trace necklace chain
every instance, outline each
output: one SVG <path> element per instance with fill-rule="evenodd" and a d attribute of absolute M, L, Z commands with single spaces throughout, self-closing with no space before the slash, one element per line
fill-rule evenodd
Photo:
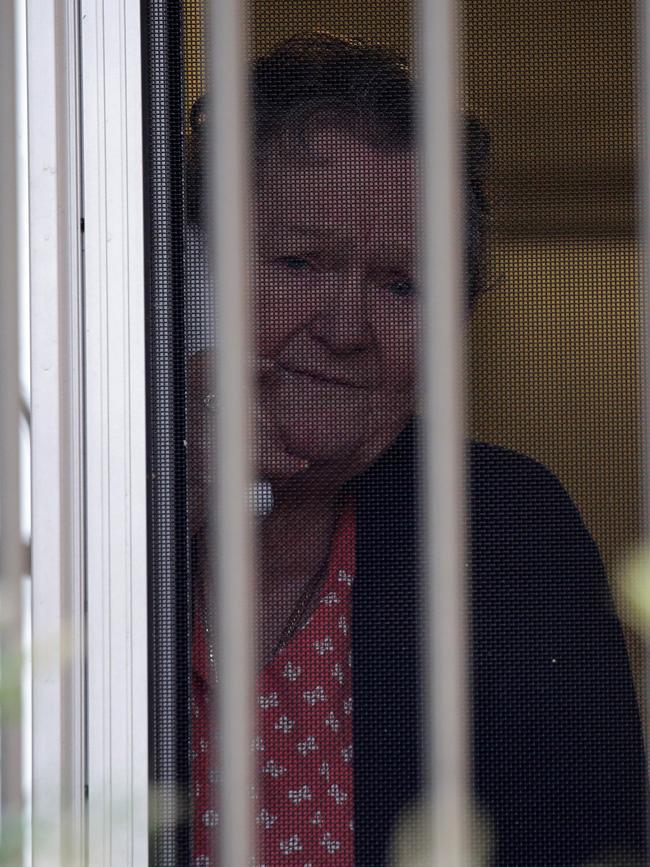
<path fill-rule="evenodd" d="M 323 570 L 319 570 L 313 578 L 308 581 L 302 591 L 289 616 L 278 640 L 272 650 L 271 658 L 275 657 L 280 650 L 296 632 L 304 619 L 310 604 L 314 599 L 322 583 L 323 575 Z M 208 613 L 208 607 L 204 596 L 201 600 L 201 619 L 205 637 L 207 642 L 210 664 L 215 676 L 217 671 L 216 658 Z"/>
<path fill-rule="evenodd" d="M 270 658 L 272 659 L 297 631 L 304 619 L 310 603 L 314 601 L 321 586 L 326 579 L 329 560 L 329 551 L 317 572 L 306 583 L 288 617 L 279 638 L 273 647 Z M 203 629 L 208 646 L 210 663 L 216 677 L 217 672 L 216 657 L 212 638 L 206 594 L 202 594 L 201 612 Z"/>

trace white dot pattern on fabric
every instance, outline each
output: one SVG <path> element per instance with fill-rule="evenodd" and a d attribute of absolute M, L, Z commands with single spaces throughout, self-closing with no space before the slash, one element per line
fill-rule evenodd
<path fill-rule="evenodd" d="M 275 723 L 274 728 L 277 731 L 281 731 L 286 734 L 290 732 L 294 728 L 295 722 L 294 720 L 290 720 L 286 715 L 282 715 Z"/>
<path fill-rule="evenodd" d="M 313 752 L 318 750 L 318 745 L 314 736 L 310 735 L 302 742 L 298 743 L 296 748 L 298 753 L 303 756 L 306 756 L 308 753 Z"/>
<path fill-rule="evenodd" d="M 315 641 L 313 645 L 317 653 L 321 655 L 332 652 L 334 648 L 334 642 L 330 636 L 326 636 L 326 637 L 320 640 Z"/>
<path fill-rule="evenodd" d="M 302 695 L 305 702 L 312 706 L 319 702 L 325 702 L 327 697 L 323 686 L 320 685 L 311 690 L 305 690 Z"/>
<path fill-rule="evenodd" d="M 214 810 L 211 809 L 206 811 L 202 814 L 202 821 L 205 827 L 215 827 L 218 825 L 219 819 L 218 813 Z"/>
<path fill-rule="evenodd" d="M 272 778 L 276 779 L 282 776 L 287 772 L 287 768 L 284 767 L 274 760 L 270 760 L 264 765 L 262 769 L 263 773 L 270 775 Z"/>
<path fill-rule="evenodd" d="M 256 818 L 257 823 L 261 825 L 266 829 L 271 828 L 277 821 L 278 816 L 272 816 L 264 807 L 260 812 Z"/>
<path fill-rule="evenodd" d="M 338 581 L 342 583 L 346 584 L 351 588 L 353 577 L 344 570 L 340 570 L 338 574 Z"/>
<path fill-rule="evenodd" d="M 259 867 L 275 867 L 285 863 L 291 867 L 350 867 L 354 862 L 352 748 L 352 694 L 350 629 L 354 562 L 354 510 L 349 508 L 346 519 L 341 521 L 332 544 L 328 576 L 308 623 L 291 638 L 258 677 L 259 729 L 252 746 L 258 764 L 259 776 L 255 815 L 259 838 Z M 200 867 L 218 867 L 209 857 L 212 838 L 195 827 L 195 856 L 209 858 Z M 216 814 L 208 793 L 207 780 L 214 769 L 206 769 L 196 800 L 204 806 L 201 815 Z M 197 763 L 204 763 L 211 754 L 210 744 L 207 752 L 197 756 Z"/>
<path fill-rule="evenodd" d="M 298 834 L 293 834 L 288 839 L 280 841 L 279 848 L 283 855 L 289 855 L 303 850 L 300 838 Z"/>
<path fill-rule="evenodd" d="M 329 711 L 325 718 L 325 724 L 334 731 L 339 731 L 341 723 L 335 716 L 334 711 Z"/>
<path fill-rule="evenodd" d="M 328 788 L 328 793 L 335 801 L 338 804 L 342 803 L 348 799 L 349 795 L 341 789 L 341 787 L 337 784 L 333 784 Z"/>
<path fill-rule="evenodd" d="M 284 667 L 283 672 L 283 676 L 292 681 L 297 680 L 300 675 L 302 670 L 300 666 L 295 664 L 288 660 Z"/>
<path fill-rule="evenodd" d="M 326 832 L 321 839 L 321 844 L 329 853 L 333 853 L 338 851 L 341 847 L 341 842 L 333 838 L 331 832 Z"/>
<path fill-rule="evenodd" d="M 294 804 L 300 804 L 304 801 L 312 801 L 312 794 L 309 785 L 303 784 L 299 789 L 293 790 L 289 790 L 288 795 L 289 800 Z"/>
<path fill-rule="evenodd" d="M 340 596 L 336 592 L 332 591 L 328 593 L 323 597 L 323 604 L 329 605 L 340 604 L 341 600 Z"/>

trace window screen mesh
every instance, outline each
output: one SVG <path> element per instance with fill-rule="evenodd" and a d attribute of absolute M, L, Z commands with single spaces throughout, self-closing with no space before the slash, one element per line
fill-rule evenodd
<path fill-rule="evenodd" d="M 640 864 L 645 853 L 645 772 L 639 708 L 643 695 L 640 641 L 616 591 L 641 532 L 639 327 L 641 313 L 636 174 L 636 22 L 634 4 L 603 0 L 594 4 L 484 0 L 461 7 L 463 171 L 467 286 L 481 290 L 468 308 L 468 549 L 472 668 L 472 794 L 476 820 L 477 864 L 512 865 Z M 258 520 L 258 733 L 253 745 L 259 772 L 254 795 L 261 865 L 410 864 L 422 847 L 422 670 L 417 488 L 419 427 L 413 370 L 417 343 L 417 192 L 408 66 L 413 47 L 414 11 L 409 3 L 254 2 L 250 8 L 255 90 L 257 174 L 252 218 L 257 232 L 251 263 L 258 398 L 266 425 L 256 454 L 259 475 L 273 480 L 274 508 Z M 203 588 L 213 577 L 206 554 L 209 427 L 217 405 L 208 375 L 214 338 L 205 154 L 210 121 L 204 3 L 145 0 L 147 141 L 151 668 L 152 864 L 214 865 L 213 842 L 219 831 L 219 774 L 212 762 L 213 662 Z"/>

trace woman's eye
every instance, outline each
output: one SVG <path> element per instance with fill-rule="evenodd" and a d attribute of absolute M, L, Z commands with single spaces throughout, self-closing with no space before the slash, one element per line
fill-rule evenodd
<path fill-rule="evenodd" d="M 308 271 L 311 267 L 311 263 L 306 259 L 293 256 L 280 257 L 277 261 L 286 269 L 295 272 L 303 272 Z"/>
<path fill-rule="evenodd" d="M 391 293 L 400 297 L 405 297 L 414 294 L 416 290 L 415 285 L 411 280 L 405 279 L 394 280 L 388 287 Z"/>

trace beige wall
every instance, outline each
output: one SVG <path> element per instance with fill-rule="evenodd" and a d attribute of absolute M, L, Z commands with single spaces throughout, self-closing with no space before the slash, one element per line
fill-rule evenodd
<path fill-rule="evenodd" d="M 639 537 L 639 326 L 638 255 L 633 242 L 502 241 L 493 252 L 493 274 L 497 286 L 479 299 L 470 330 L 470 404 L 473 434 L 479 438 L 507 445 L 537 458 L 559 477 L 579 507 L 609 567 L 613 567 L 623 551 Z"/>

